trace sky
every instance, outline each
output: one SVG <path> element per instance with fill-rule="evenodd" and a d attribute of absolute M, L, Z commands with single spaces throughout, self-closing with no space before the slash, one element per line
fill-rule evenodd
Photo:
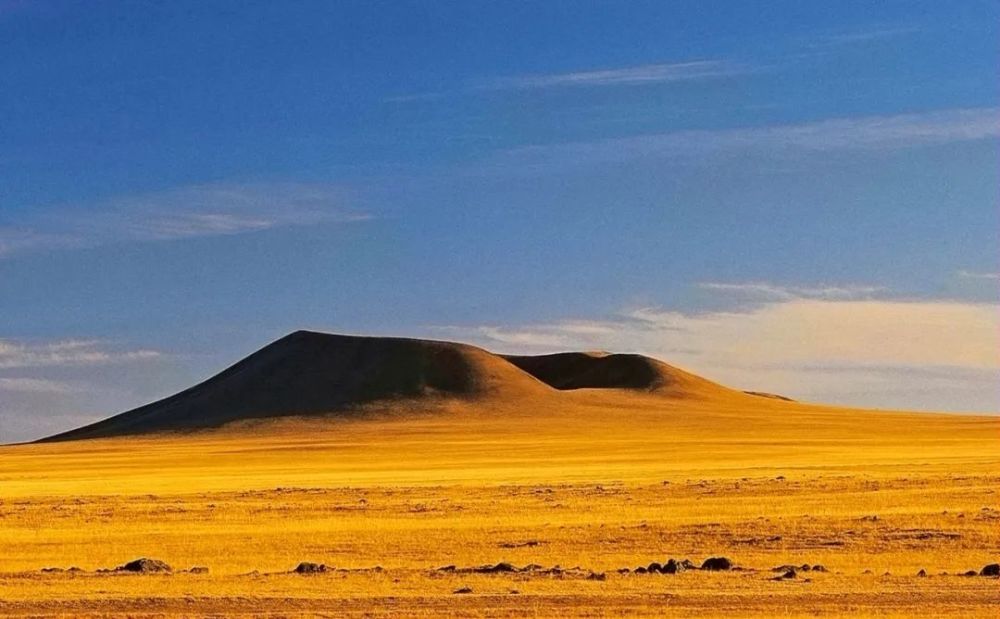
<path fill-rule="evenodd" d="M 735 387 L 851 406 L 960 412 L 1000 412 L 1000 5 L 993 1 L 908 2 L 479 2 L 475 1 L 115 2 L 0 0 L 0 442 L 29 440 L 108 416 L 186 388 L 294 329 L 461 340 L 504 353 L 594 349 L 647 353 Z"/>

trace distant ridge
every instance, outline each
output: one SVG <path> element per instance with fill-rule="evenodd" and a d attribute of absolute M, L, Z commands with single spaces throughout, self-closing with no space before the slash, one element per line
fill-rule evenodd
<path fill-rule="evenodd" d="M 625 389 L 660 393 L 682 398 L 704 395 L 729 390 L 718 384 L 676 368 L 656 359 L 636 354 L 615 354 L 603 352 L 568 352 L 535 356 L 503 355 L 505 359 L 549 385 L 559 390 L 596 389 Z"/>
<path fill-rule="evenodd" d="M 446 401 L 523 403 L 527 405 L 569 390 L 596 389 L 628 390 L 679 399 L 748 396 L 650 358 L 634 354 L 585 353 L 575 352 L 536 356 L 501 356 L 467 344 L 417 339 L 339 335 L 298 330 L 270 344 L 200 384 L 159 401 L 71 431 L 44 438 L 42 442 L 214 428 L 239 421 L 297 416 L 320 416 L 350 413 L 375 402 L 405 408 L 406 403 L 435 404 Z"/>

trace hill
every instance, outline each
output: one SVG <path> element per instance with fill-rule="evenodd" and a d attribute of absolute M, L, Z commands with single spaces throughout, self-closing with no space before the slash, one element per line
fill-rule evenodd
<path fill-rule="evenodd" d="M 535 402 L 577 389 L 626 390 L 677 399 L 732 397 L 742 394 L 654 359 L 634 354 L 582 353 L 573 352 L 536 356 L 501 356 L 467 344 L 417 339 L 339 335 L 297 331 L 272 343 L 211 378 L 180 393 L 96 423 L 43 439 L 42 442 L 106 437 L 168 431 L 187 431 L 220 427 L 233 422 L 299 416 L 347 415 L 373 405 L 431 407 L 457 402 L 466 404 Z"/>

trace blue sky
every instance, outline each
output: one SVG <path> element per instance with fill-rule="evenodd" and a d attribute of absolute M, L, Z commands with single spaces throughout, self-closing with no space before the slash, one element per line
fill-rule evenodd
<path fill-rule="evenodd" d="M 0 440 L 23 440 L 66 428 L 170 394 L 294 328 L 461 339 L 506 352 L 596 348 L 644 351 L 739 387 L 783 392 L 796 397 L 862 406 L 993 412 L 1000 409 L 998 342 L 1000 159 L 999 6 L 994 2 L 290 2 L 67 2 L 0 0 Z"/>

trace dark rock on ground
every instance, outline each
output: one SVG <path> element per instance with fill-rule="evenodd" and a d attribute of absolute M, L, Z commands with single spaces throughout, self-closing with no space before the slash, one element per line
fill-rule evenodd
<path fill-rule="evenodd" d="M 328 571 L 328 567 L 324 564 L 320 564 L 309 562 L 300 562 L 293 571 L 299 574 L 307 574 L 322 573 Z"/>
<path fill-rule="evenodd" d="M 970 571 L 967 571 L 962 575 L 967 576 L 976 576 L 978 573 L 974 570 L 968 570 Z"/>
<path fill-rule="evenodd" d="M 676 559 L 671 558 L 661 567 L 661 572 L 667 574 L 675 574 L 683 571 L 686 569 L 682 563 L 675 560 Z"/>
<path fill-rule="evenodd" d="M 994 564 L 989 564 L 983 567 L 979 574 L 982 576 L 1000 576 L 1000 564 L 996 563 L 992 563 Z"/>
<path fill-rule="evenodd" d="M 474 569 L 475 572 L 484 573 L 507 573 L 519 571 L 517 567 L 509 563 L 504 562 L 500 562 L 494 565 L 485 565 Z"/>
<path fill-rule="evenodd" d="M 643 567 L 639 567 L 635 569 L 635 573 L 638 574 L 643 574 L 647 573 L 647 568 Z"/>
<path fill-rule="evenodd" d="M 652 573 L 660 573 L 662 569 L 661 563 L 655 562 L 651 562 L 647 567 L 647 572 Z"/>
<path fill-rule="evenodd" d="M 711 571 L 724 571 L 732 569 L 732 563 L 728 558 L 722 557 L 712 557 L 705 560 L 702 564 L 700 569 Z"/>
<path fill-rule="evenodd" d="M 202 566 L 193 566 L 187 571 L 192 574 L 205 574 L 209 573 L 209 568 Z"/>
<path fill-rule="evenodd" d="M 606 580 L 606 574 L 603 572 L 598 573 L 592 572 L 587 576 L 587 580 L 591 580 L 602 581 Z"/>
<path fill-rule="evenodd" d="M 121 572 L 144 573 L 167 573 L 172 572 L 172 568 L 164 562 L 156 559 L 140 558 L 115 568 L 115 571 Z"/>
<path fill-rule="evenodd" d="M 455 565 L 448 565 L 438 568 L 437 567 L 437 571 L 449 572 L 453 572 L 457 569 Z"/>
<path fill-rule="evenodd" d="M 473 590 L 469 587 L 465 586 L 467 587 L 462 587 L 453 591 L 453 594 L 469 594 L 473 593 Z"/>
<path fill-rule="evenodd" d="M 925 569 L 920 569 L 917 573 L 916 575 L 919 577 L 926 577 L 927 575 L 927 573 Z"/>

